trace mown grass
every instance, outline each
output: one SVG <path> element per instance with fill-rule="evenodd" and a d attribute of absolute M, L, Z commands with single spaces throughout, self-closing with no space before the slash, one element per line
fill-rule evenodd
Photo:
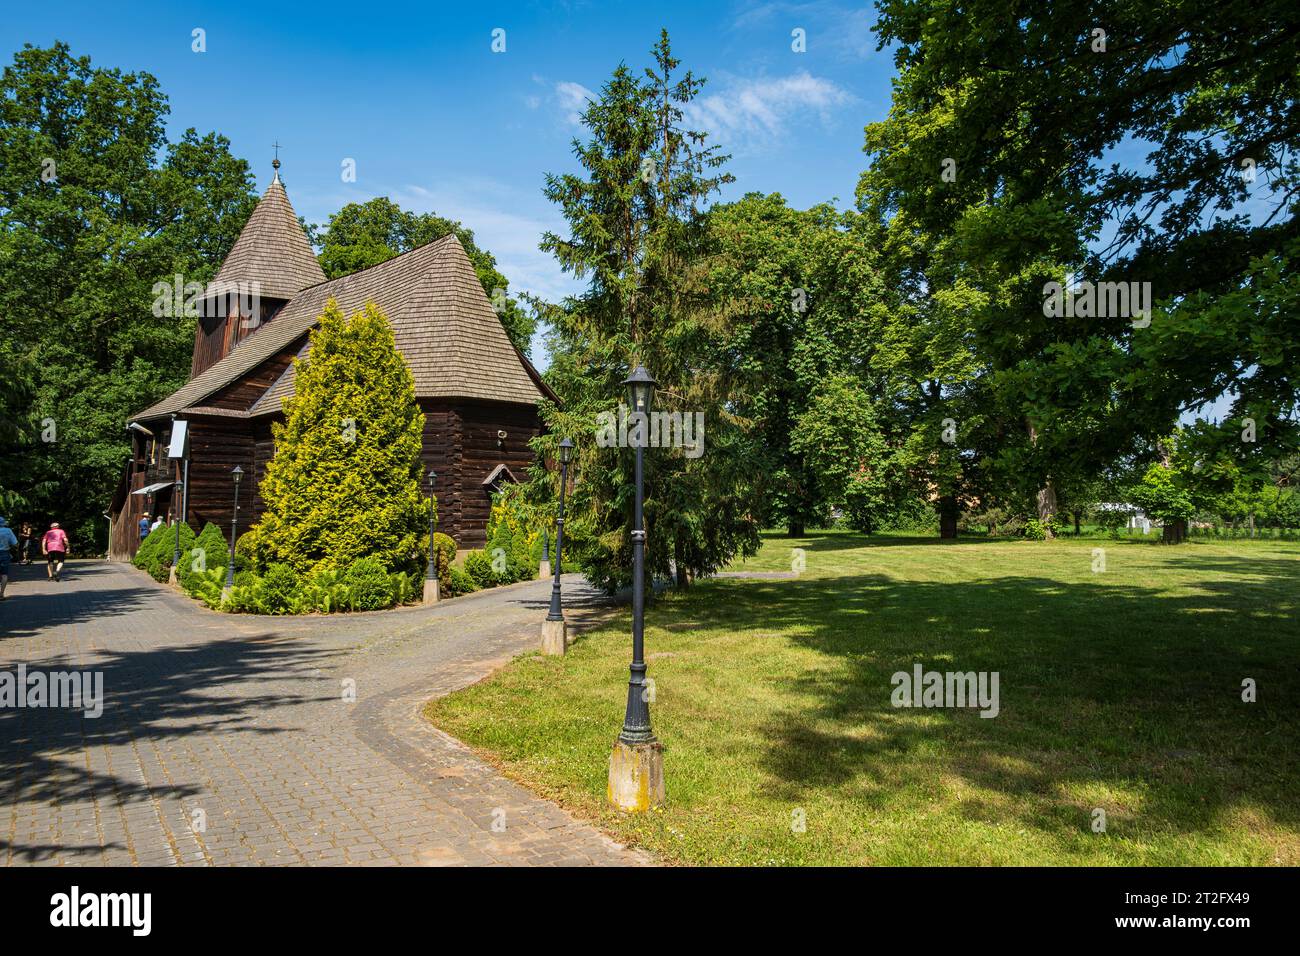
<path fill-rule="evenodd" d="M 1139 865 L 1300 864 L 1300 623 L 1300 544 L 1270 541 L 1164 546 L 1144 540 L 962 541 L 825 533 L 800 539 L 767 536 L 762 552 L 739 569 L 788 570 L 794 546 L 805 550 L 806 568 L 796 580 L 713 580 L 656 602 L 646 617 L 650 676 L 655 680 L 654 726 L 664 744 L 669 806 L 652 814 L 626 817 L 604 806 L 608 753 L 622 721 L 630 643 L 627 613 L 579 640 L 564 658 L 523 657 L 487 680 L 428 706 L 430 719 L 483 753 L 512 777 L 668 861 L 703 864 L 986 864 Z M 930 670 L 998 671 L 1001 714 L 985 720 L 974 710 L 893 708 L 890 677 L 918 662 Z M 1242 702 L 1244 678 L 1257 681 L 1258 702 Z M 1091 829 L 1096 808 L 1106 810 L 1106 832 Z M 1105 549 L 1105 571 L 1092 571 L 1098 547 Z"/>

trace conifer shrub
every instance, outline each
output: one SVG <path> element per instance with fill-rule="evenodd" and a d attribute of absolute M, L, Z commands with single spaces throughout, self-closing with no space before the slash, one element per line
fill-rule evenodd
<path fill-rule="evenodd" d="M 133 561 L 134 566 L 143 570 L 160 583 L 168 580 L 176 542 L 176 527 L 163 524 L 152 531 L 141 544 Z M 187 553 L 193 546 L 195 539 L 194 533 L 185 522 L 180 522 L 180 546 L 182 563 Z"/>
<path fill-rule="evenodd" d="M 286 563 L 301 575 L 324 569 L 346 569 L 350 577 L 359 559 L 374 558 L 385 573 L 402 570 L 414 575 L 423 570 L 422 539 L 429 525 L 430 505 L 422 490 L 424 471 L 420 457 L 424 417 L 415 400 L 413 380 L 385 316 L 372 302 L 350 317 L 331 299 L 311 336 L 310 354 L 295 363 L 295 394 L 284 401 L 285 422 L 273 425 L 276 452 L 259 487 L 266 509 L 255 531 L 259 564 Z M 368 591 L 363 600 L 371 604 L 378 599 Z M 364 580 L 379 580 L 367 572 Z"/>
<path fill-rule="evenodd" d="M 256 526 L 237 538 L 235 546 L 236 570 L 250 570 L 256 572 L 260 572 L 265 569 L 267 563 L 261 551 Z"/>
<path fill-rule="evenodd" d="M 299 577 L 291 566 L 281 563 L 275 563 L 269 566 L 265 574 L 261 578 L 261 601 L 265 613 L 274 614 L 291 613 L 296 604 L 296 599 L 300 584 Z"/>
<path fill-rule="evenodd" d="M 394 602 L 392 587 L 389 573 L 380 559 L 374 556 L 358 559 L 347 568 L 344 577 L 349 593 L 349 605 L 356 610 L 377 610 L 392 606 Z"/>
<path fill-rule="evenodd" d="M 450 584 L 449 582 L 448 593 L 452 596 L 456 596 L 475 592 L 480 589 L 475 581 L 463 568 L 452 566 L 449 573 Z"/>
<path fill-rule="evenodd" d="M 491 562 L 484 551 L 476 550 L 467 554 L 464 564 L 464 572 L 474 583 L 477 589 L 494 588 L 499 582 L 497 574 L 493 569 Z"/>

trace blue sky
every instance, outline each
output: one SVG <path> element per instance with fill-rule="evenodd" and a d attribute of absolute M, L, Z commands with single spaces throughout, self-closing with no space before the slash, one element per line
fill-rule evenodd
<path fill-rule="evenodd" d="M 849 205 L 863 164 L 863 126 L 888 111 L 892 58 L 876 50 L 872 4 L 828 2 L 751 4 L 659 3 L 367 4 L 322 1 L 310 4 L 286 2 L 238 3 L 77 3 L 9 4 L 0 34 L 0 51 L 6 62 L 24 42 L 45 46 L 60 38 L 99 65 L 151 72 L 171 101 L 169 132 L 173 139 L 187 127 L 227 134 L 236 153 L 250 161 L 263 189 L 271 177 L 272 142 L 281 143 L 282 175 L 298 213 L 319 224 L 345 203 L 385 195 L 413 211 L 433 211 L 462 221 L 496 257 L 513 290 L 526 289 L 554 299 L 576 287 L 536 245 L 544 229 L 563 230 L 563 222 L 541 193 L 544 174 L 574 169 L 570 145 L 583 97 L 600 86 L 621 59 L 639 70 L 664 25 L 684 66 L 709 78 L 694 118 L 734 157 L 728 169 L 738 178 L 723 198 L 751 191 L 780 192 L 798 207 L 836 198 Z M 505 53 L 492 52 L 493 29 L 505 30 Z M 356 182 L 342 182 L 342 163 L 355 159 Z M 193 52 L 193 30 L 205 30 L 206 53 Z M 794 53 L 792 30 L 805 31 L 806 52 Z"/>

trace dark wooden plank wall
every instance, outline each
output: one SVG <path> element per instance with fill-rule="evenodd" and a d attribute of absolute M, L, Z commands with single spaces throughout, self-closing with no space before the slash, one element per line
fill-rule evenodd
<path fill-rule="evenodd" d="M 502 462 L 522 481 L 534 457 L 528 442 L 542 431 L 536 408 L 498 403 L 421 399 L 420 404 L 426 416 L 422 452 L 423 474 L 431 468 L 437 472 L 436 492 L 439 500 L 439 531 L 452 537 L 460 549 L 483 548 L 490 509 L 490 493 L 481 483 Z M 197 534 L 211 520 L 228 536 L 234 490 L 231 473 L 236 464 L 243 468 L 238 530 L 241 534 L 258 521 L 265 507 L 258 490 L 274 452 L 271 425 L 278 415 L 249 420 L 212 417 L 191 417 L 191 453 L 188 520 Z M 120 513 L 114 516 L 114 555 L 126 559 L 136 550 L 131 535 L 145 504 L 142 496 L 129 496 Z M 165 459 L 150 467 L 143 459 L 139 441 L 130 479 L 132 491 L 153 480 L 167 480 Z M 164 444 L 170 425 L 159 430 L 158 441 Z"/>
<path fill-rule="evenodd" d="M 439 509 L 438 531 L 451 537 L 460 546 L 463 531 L 460 520 L 461 497 L 459 416 L 452 405 L 444 401 L 421 398 L 419 403 L 425 415 L 422 454 L 423 472 L 426 476 L 431 469 L 437 473 L 435 488 Z"/>
<path fill-rule="evenodd" d="M 536 407 L 500 403 L 461 401 L 456 406 L 459 419 L 459 440 L 461 452 L 460 477 L 461 498 L 457 515 L 462 536 L 456 540 L 461 548 L 480 548 L 484 545 L 486 528 L 491 506 L 490 492 L 481 484 L 497 466 L 504 463 L 521 482 L 527 480 L 527 471 L 535 457 L 528 443 L 542 431 Z M 499 431 L 507 433 L 505 439 L 499 439 Z"/>
<path fill-rule="evenodd" d="M 233 470 L 236 464 L 244 470 L 244 477 L 241 482 L 238 533 L 246 532 L 256 519 L 256 498 L 255 443 L 249 421 L 241 419 L 196 418 L 191 420 L 191 459 L 189 473 L 189 524 L 198 534 L 208 522 L 216 522 L 228 539 L 234 495 Z"/>

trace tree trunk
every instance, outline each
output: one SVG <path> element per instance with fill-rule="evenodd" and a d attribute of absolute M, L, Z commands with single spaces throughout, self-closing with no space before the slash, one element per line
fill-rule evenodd
<path fill-rule="evenodd" d="M 1081 535 L 1081 526 L 1080 524 L 1081 514 L 1078 510 L 1073 512 L 1074 529 L 1074 533 L 1076 537 Z"/>
<path fill-rule="evenodd" d="M 805 534 L 805 524 L 801 521 L 792 521 L 788 522 L 788 528 L 787 537 L 803 537 Z"/>
<path fill-rule="evenodd" d="M 1057 497 L 1054 484 L 1050 477 L 1045 477 L 1044 486 L 1038 491 L 1036 504 L 1038 521 L 1043 524 L 1047 538 L 1053 537 L 1052 526 L 1052 520 L 1058 509 Z M 1037 428 L 1031 420 L 1026 419 L 1026 426 L 1031 445 L 1036 446 L 1038 434 Z"/>
<path fill-rule="evenodd" d="M 1052 521 L 1057 511 L 1057 497 L 1053 482 L 1049 479 L 1043 488 L 1038 491 L 1037 498 L 1037 513 L 1039 521 L 1043 524 L 1045 532 L 1048 538 L 1053 537 L 1052 526 Z"/>
<path fill-rule="evenodd" d="M 959 511 L 956 495 L 946 495 L 939 499 L 940 535 L 941 539 L 957 539 L 957 526 Z"/>
<path fill-rule="evenodd" d="M 1252 512 L 1249 516 L 1249 521 L 1250 537 L 1255 539 L 1256 535 L 1255 515 Z"/>
<path fill-rule="evenodd" d="M 1172 544 L 1182 543 L 1186 538 L 1187 534 L 1187 521 L 1184 519 L 1178 519 L 1164 523 L 1162 532 L 1162 539 L 1163 543 Z"/>

